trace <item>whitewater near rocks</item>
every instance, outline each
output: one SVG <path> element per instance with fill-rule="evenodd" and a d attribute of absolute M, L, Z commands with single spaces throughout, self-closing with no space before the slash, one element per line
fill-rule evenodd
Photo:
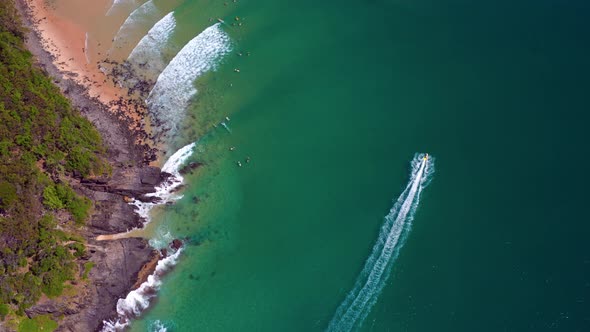
<path fill-rule="evenodd" d="M 138 317 L 149 305 L 152 299 L 156 296 L 161 283 L 161 278 L 176 264 L 182 249 L 182 247 L 170 255 L 159 260 L 155 270 L 140 287 L 132 291 L 124 298 L 118 300 L 116 308 L 118 317 L 113 320 L 103 322 L 103 332 L 109 332 L 120 331 L 126 328 L 130 323 L 132 319 Z M 183 178 L 179 171 L 181 167 L 193 153 L 196 142 L 182 147 L 169 158 L 162 168 L 162 172 L 171 174 L 166 181 L 156 188 L 156 192 L 145 195 L 157 199 L 155 203 L 147 202 L 142 202 L 138 200 L 131 203 L 137 208 L 137 213 L 146 220 L 146 223 L 150 221 L 150 211 L 156 206 L 174 202 L 183 196 L 175 193 L 178 188 L 183 184 Z M 156 241 L 159 239 L 153 239 L 149 242 L 153 246 L 160 249 L 168 245 L 169 241 Z M 159 243 L 161 245 L 153 245 Z"/>

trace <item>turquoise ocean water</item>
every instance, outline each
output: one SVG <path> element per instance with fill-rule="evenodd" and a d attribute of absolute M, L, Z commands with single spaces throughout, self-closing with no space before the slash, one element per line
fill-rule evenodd
<path fill-rule="evenodd" d="M 590 331 L 590 252 L 588 248 L 587 181 L 590 60 L 590 6 L 582 1 L 327 1 L 239 0 L 235 2 L 188 0 L 166 5 L 153 0 L 163 11 L 151 24 L 171 11 L 176 25 L 157 39 L 162 63 L 168 64 L 188 42 L 213 25 L 229 37 L 227 54 L 216 56 L 189 53 L 169 83 L 182 80 L 182 73 L 200 67 L 199 58 L 216 65 L 193 77 L 195 89 L 184 102 L 166 100 L 165 116 L 179 126 L 169 137 L 170 154 L 187 143 L 198 142 L 190 160 L 205 164 L 185 178 L 184 197 L 154 217 L 154 243 L 174 237 L 191 239 L 174 268 L 165 278 L 158 295 L 146 313 L 132 323 L 131 331 L 154 331 L 164 327 L 170 331 L 326 331 L 339 306 L 354 287 L 393 203 L 412 179 L 410 163 L 418 151 L 436 156 L 436 171 L 429 186 L 422 192 L 411 229 L 406 229 L 405 244 L 391 268 L 391 272 L 359 331 Z"/>

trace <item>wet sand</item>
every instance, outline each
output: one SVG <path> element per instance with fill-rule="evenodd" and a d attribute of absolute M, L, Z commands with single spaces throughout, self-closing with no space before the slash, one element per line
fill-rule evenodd
<path fill-rule="evenodd" d="M 149 120 L 146 115 L 145 103 L 137 98 L 129 98 L 127 89 L 117 85 L 112 78 L 101 71 L 105 64 L 106 56 L 114 35 L 129 13 L 133 8 L 128 6 L 114 11 L 112 15 L 106 16 L 112 1 L 108 0 L 85 1 L 69 0 L 57 0 L 49 2 L 45 0 L 26 0 L 35 30 L 39 36 L 44 49 L 53 56 L 53 63 L 62 73 L 65 78 L 69 78 L 86 88 L 89 96 L 98 100 L 109 108 L 111 112 L 118 115 L 121 119 L 129 121 L 129 129 L 145 131 L 147 135 L 139 143 L 150 143 L 149 137 Z"/>

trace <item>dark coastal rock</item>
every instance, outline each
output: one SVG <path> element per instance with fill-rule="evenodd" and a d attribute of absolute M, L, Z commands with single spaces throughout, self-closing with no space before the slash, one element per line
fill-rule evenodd
<path fill-rule="evenodd" d="M 152 203 L 159 203 L 161 200 L 161 198 L 154 196 L 141 195 L 137 197 L 134 197 L 141 202 Z"/>
<path fill-rule="evenodd" d="M 154 273 L 156 269 L 157 265 L 159 261 L 162 257 L 160 252 L 156 250 L 152 250 L 148 261 L 143 265 L 139 271 L 135 282 L 131 289 L 136 289 L 140 287 L 143 283 L 147 281 L 148 277 Z"/>
<path fill-rule="evenodd" d="M 134 211 L 134 207 L 122 200 L 120 195 L 104 192 L 92 192 L 91 197 L 95 203 L 95 212 L 92 216 L 89 223 L 90 230 L 94 235 L 117 233 L 124 232 L 130 229 L 143 226 L 143 221 Z"/>
<path fill-rule="evenodd" d="M 183 246 L 183 242 L 182 241 L 178 239 L 174 239 L 170 245 L 171 248 L 175 250 L 177 250 L 179 249 Z"/>
<path fill-rule="evenodd" d="M 80 283 L 76 286 L 76 296 L 65 303 L 59 298 L 43 300 L 25 311 L 29 317 L 45 314 L 50 314 L 60 318 L 57 331 L 97 331 L 102 327 L 103 321 L 113 319 L 117 316 L 116 309 L 117 300 L 126 296 L 138 280 L 140 271 L 149 262 L 154 262 L 154 252 L 145 239 L 130 238 L 108 241 L 95 241 L 96 235 L 120 233 L 142 225 L 142 220 L 134 211 L 134 207 L 124 200 L 124 197 L 138 198 L 155 191 L 154 187 L 169 178 L 171 174 L 163 173 L 156 167 L 148 166 L 149 162 L 156 160 L 158 150 L 144 143 L 136 144 L 136 142 L 151 142 L 154 137 L 146 132 L 132 120 L 130 114 L 137 115 L 144 111 L 144 105 L 137 101 L 121 99 L 113 103 L 114 112 L 94 98 L 89 97 L 86 88 L 72 80 L 73 75 L 61 72 L 53 63 L 54 57 L 45 50 L 39 36 L 34 29 L 29 29 L 26 38 L 26 46 L 47 75 L 53 77 L 56 84 L 62 91 L 67 93 L 73 107 L 77 108 L 98 130 L 106 147 L 106 154 L 113 168 L 112 178 L 82 178 L 80 174 L 72 174 L 79 184 L 72 184 L 76 190 L 83 191 L 94 203 L 93 215 L 81 231 L 87 240 L 87 258 L 95 264 L 88 276 L 88 283 Z M 26 0 L 17 0 L 16 4 L 23 21 L 29 27 L 36 26 L 28 12 Z M 143 82 L 137 86 L 141 93 L 149 93 L 150 84 Z M 1 323 L 0 331 L 4 329 Z M 131 126 L 137 130 L 130 130 Z"/>
<path fill-rule="evenodd" d="M 160 173 L 161 173 L 159 168 L 153 167 L 146 167 L 141 169 L 139 173 L 140 175 L 140 180 L 141 184 L 145 184 L 154 186 L 158 184 L 161 180 Z"/>
<path fill-rule="evenodd" d="M 39 315 L 50 314 L 55 314 L 59 315 L 60 311 L 56 304 L 52 303 L 46 303 L 44 304 L 38 304 L 29 308 L 25 309 L 25 311 L 26 315 L 30 318 L 32 318 Z"/>
<path fill-rule="evenodd" d="M 90 184 L 101 185 L 105 185 L 107 184 L 109 179 L 107 178 L 84 178 L 86 179 L 82 179 L 81 182 L 83 184 Z"/>
<path fill-rule="evenodd" d="M 94 178 L 88 179 L 82 178 L 80 181 L 81 184 L 90 189 L 94 191 L 100 191 L 104 192 L 108 191 L 108 179 L 106 178 Z"/>
<path fill-rule="evenodd" d="M 145 239 L 131 238 L 114 241 L 105 241 L 97 242 L 93 245 L 97 250 L 93 258 L 96 265 L 90 272 L 89 278 L 93 282 L 89 285 L 88 296 L 84 298 L 83 310 L 74 315 L 66 316 L 60 325 L 60 330 L 67 331 L 97 331 L 102 325 L 102 321 L 116 318 L 116 306 L 117 300 L 126 296 L 138 279 L 140 270 L 152 258 L 153 250 Z"/>
<path fill-rule="evenodd" d="M 180 185 L 179 185 L 172 190 L 171 189 L 170 193 L 174 193 L 178 192 L 182 190 L 186 187 L 186 186 L 182 184 Z"/>
<path fill-rule="evenodd" d="M 61 304 L 57 304 L 53 302 L 49 302 L 45 303 L 41 303 L 24 310 L 26 314 L 29 318 L 33 318 L 40 315 L 44 315 L 49 314 L 54 317 L 58 317 L 64 315 L 71 315 L 79 313 L 81 309 L 78 303 Z"/>
<path fill-rule="evenodd" d="M 63 303 L 56 300 L 46 299 L 25 311 L 28 317 L 49 314 L 61 322 L 57 331 L 99 331 L 103 321 L 116 317 L 116 304 L 118 299 L 124 298 L 131 289 L 141 280 L 146 278 L 155 268 L 154 261 L 157 265 L 159 253 L 151 248 L 145 239 L 128 238 L 115 241 L 93 242 L 88 245 L 94 251 L 92 261 L 96 264 L 94 268 L 90 270 L 89 279 L 93 281 L 85 286 L 74 299 Z"/>
<path fill-rule="evenodd" d="M 199 162 L 190 162 L 189 164 L 183 167 L 179 170 L 180 175 L 184 175 L 204 165 L 203 163 Z"/>
<path fill-rule="evenodd" d="M 113 175 L 109 180 L 101 179 L 84 180 L 80 183 L 92 190 L 107 192 L 123 196 L 127 196 L 135 198 L 145 197 L 144 194 L 155 192 L 155 187 L 170 176 L 168 173 L 162 173 L 159 168 L 151 166 L 144 166 L 142 167 L 133 166 L 129 167 L 118 167 L 113 171 Z"/>

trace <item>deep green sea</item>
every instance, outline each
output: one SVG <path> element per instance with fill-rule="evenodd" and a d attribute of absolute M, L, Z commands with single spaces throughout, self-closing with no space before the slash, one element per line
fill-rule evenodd
<path fill-rule="evenodd" d="M 184 197 L 154 217 L 154 243 L 180 237 L 190 240 L 147 311 L 132 324 L 132 331 L 155 331 L 164 327 L 169 331 L 324 331 L 353 287 L 378 238 L 384 219 L 410 180 L 414 153 L 428 153 L 436 158 L 430 185 L 424 188 L 412 222 L 397 245 L 398 258 L 390 261 L 391 273 L 364 320 L 356 322 L 355 329 L 369 331 L 590 331 L 590 262 L 587 177 L 590 107 L 590 4 L 585 1 L 379 1 L 313 1 L 257 0 L 219 1 L 187 0 L 159 15 L 172 11 L 177 25 L 166 38 L 163 60 L 168 64 L 185 44 L 214 24 L 229 37 L 230 51 L 212 61 L 216 64 L 193 81 L 197 91 L 181 108 L 178 130 L 169 135 L 170 155 L 186 144 L 197 142 L 191 159 L 205 164 L 185 177 Z M 189 62 L 178 68 L 189 71 L 199 65 Z"/>

